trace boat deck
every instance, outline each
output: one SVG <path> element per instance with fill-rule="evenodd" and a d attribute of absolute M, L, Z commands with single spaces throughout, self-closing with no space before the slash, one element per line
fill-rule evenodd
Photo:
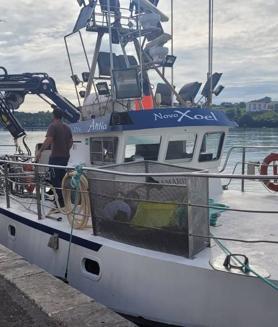
<path fill-rule="evenodd" d="M 236 212 L 232 211 L 224 211 L 218 219 L 217 227 L 212 227 L 211 230 L 214 236 L 226 238 L 233 238 L 251 241 L 256 240 L 278 241 L 278 214 Z M 249 258 L 251 269 L 254 264 L 259 270 L 264 269 L 269 273 L 271 279 L 278 280 L 278 257 L 276 254 L 278 248 L 278 244 L 258 243 L 252 244 L 227 241 L 221 241 L 232 253 L 243 254 Z M 239 191 L 229 191 L 224 192 L 219 202 L 229 206 L 230 209 L 241 209 L 256 211 L 278 211 L 278 195 L 265 192 L 263 193 L 243 193 Z M 225 256 L 222 251 L 216 244 L 213 248 L 213 259 L 220 255 L 223 263 Z"/>

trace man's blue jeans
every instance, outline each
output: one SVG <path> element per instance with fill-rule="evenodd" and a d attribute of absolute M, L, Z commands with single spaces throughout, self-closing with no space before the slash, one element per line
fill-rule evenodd
<path fill-rule="evenodd" d="M 50 178 L 51 184 L 55 187 L 59 202 L 60 206 L 64 208 L 64 201 L 61 188 L 61 185 L 64 175 L 65 177 L 66 171 L 65 169 L 54 168 L 50 168 Z M 50 165 L 67 166 L 69 158 L 57 157 L 50 157 L 49 159 L 49 163 Z"/>

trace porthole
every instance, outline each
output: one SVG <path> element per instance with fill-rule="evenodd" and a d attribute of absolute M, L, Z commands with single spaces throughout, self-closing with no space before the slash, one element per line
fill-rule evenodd
<path fill-rule="evenodd" d="M 10 236 L 15 237 L 16 233 L 16 229 L 13 225 L 9 225 L 8 228 L 8 229 Z"/>
<path fill-rule="evenodd" d="M 84 267 L 86 271 L 87 272 L 96 276 L 99 276 L 100 272 L 100 268 L 99 263 L 93 260 L 86 258 L 84 260 Z"/>

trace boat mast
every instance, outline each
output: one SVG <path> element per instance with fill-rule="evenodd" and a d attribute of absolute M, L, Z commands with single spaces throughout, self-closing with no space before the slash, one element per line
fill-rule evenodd
<path fill-rule="evenodd" d="M 141 110 L 143 106 L 142 101 L 142 99 L 144 95 L 143 88 L 143 62 L 142 45 L 142 34 L 140 18 L 141 16 L 141 0 L 138 1 L 138 6 L 139 10 L 137 20 L 137 27 L 139 30 L 139 36 L 140 50 L 139 54 L 140 68 L 140 76 L 141 94 L 141 98 L 139 102 L 140 107 Z"/>
<path fill-rule="evenodd" d="M 171 54 L 173 57 L 174 53 L 174 6 L 173 1 L 175 0 L 171 0 Z M 172 108 L 174 105 L 174 91 L 173 93 L 174 85 L 174 64 L 171 68 L 171 81 L 172 91 L 171 98 L 172 104 L 171 102 Z"/>
<path fill-rule="evenodd" d="M 113 55 L 112 34 L 111 21 L 111 13 L 110 0 L 107 0 L 108 18 L 109 39 L 110 60 L 110 65 L 111 83 L 111 94 L 113 105 L 113 110 L 114 108 L 114 99 L 115 101 L 114 92 L 114 87 L 113 72 L 114 68 Z"/>
<path fill-rule="evenodd" d="M 207 103 L 207 104 L 210 108 L 212 104 L 212 96 L 213 92 L 212 85 L 212 81 L 213 61 L 213 31 L 214 19 L 213 15 L 214 7 L 214 0 L 209 0 L 209 27 L 208 52 L 208 73 L 207 77 L 209 82 L 209 95 Z"/>

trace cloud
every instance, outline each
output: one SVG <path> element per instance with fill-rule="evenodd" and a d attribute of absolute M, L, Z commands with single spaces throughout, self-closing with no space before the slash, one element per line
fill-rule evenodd
<path fill-rule="evenodd" d="M 278 100 L 277 88 L 278 82 L 278 46 L 277 31 L 278 1 L 274 0 L 265 1 L 261 0 L 220 0 L 214 0 L 215 19 L 214 40 L 214 70 L 224 73 L 222 82 L 227 88 L 216 101 L 237 101 L 253 99 L 259 96 L 270 96 Z M 79 12 L 79 7 L 76 1 L 62 0 L 57 1 L 9 0 L 9 6 L 4 2 L 0 2 L 0 19 L 4 21 L 0 26 L 0 63 L 7 68 L 9 72 L 14 73 L 43 71 L 54 77 L 61 92 L 73 100 L 75 96 L 74 89 L 70 79 L 71 74 L 64 43 L 64 36 L 72 31 L 74 25 Z M 176 85 L 178 89 L 184 84 L 196 80 L 204 82 L 207 74 L 207 51 L 208 1 L 200 0 L 174 0 L 174 49 L 178 57 L 175 67 Z M 85 58 L 81 56 L 82 50 L 77 37 L 69 39 L 69 46 L 73 56 L 73 66 L 78 73 L 87 70 Z M 38 100 L 30 100 L 24 106 L 24 110 L 39 110 L 48 108 Z M 170 0 L 160 0 L 159 7 L 170 16 L 169 7 Z M 94 50 L 95 36 L 91 33 L 84 34 L 85 41 L 90 41 L 90 49 Z M 169 31 L 170 24 L 164 24 L 165 31 Z M 128 4 L 128 0 L 121 0 L 122 4 Z M 91 53 L 88 61 L 92 60 Z"/>

